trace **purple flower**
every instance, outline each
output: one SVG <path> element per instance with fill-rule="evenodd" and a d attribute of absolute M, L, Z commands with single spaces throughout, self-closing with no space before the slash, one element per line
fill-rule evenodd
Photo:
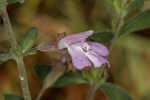
<path fill-rule="evenodd" d="M 87 38 L 93 34 L 93 30 L 88 30 L 90 31 L 83 32 L 76 34 L 70 35 L 60 40 L 58 44 L 58 48 L 61 49 L 67 48 L 69 53 L 71 56 L 73 64 L 76 69 L 82 69 L 88 66 L 92 66 L 93 63 L 94 67 L 100 67 L 104 64 L 108 64 L 108 67 L 110 67 L 109 61 L 105 58 L 104 57 L 109 55 L 109 50 L 102 44 L 95 42 L 90 42 L 86 41 Z"/>

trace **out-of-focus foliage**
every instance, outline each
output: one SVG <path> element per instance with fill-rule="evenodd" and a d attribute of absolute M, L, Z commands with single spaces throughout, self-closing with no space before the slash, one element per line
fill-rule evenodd
<path fill-rule="evenodd" d="M 127 8 L 128 11 L 138 10 L 141 9 L 144 5 L 144 1 L 146 0 L 132 0 L 129 4 Z"/>
<path fill-rule="evenodd" d="M 126 21 L 125 24 L 120 31 L 120 34 L 124 34 L 134 32 L 140 30 L 145 29 L 150 27 L 150 23 L 149 25 L 150 21 L 150 9 L 146 11 L 145 11 L 141 13 L 140 13 L 134 17 Z"/>
<path fill-rule="evenodd" d="M 97 32 L 95 33 L 87 39 L 90 41 L 91 41 L 103 43 L 108 43 L 112 40 L 113 36 L 112 32 Z"/>
<path fill-rule="evenodd" d="M 115 85 L 109 83 L 105 83 L 100 85 L 100 89 L 102 89 L 107 97 L 110 99 L 108 100 L 133 100 L 128 94 L 128 93 L 121 88 Z"/>
<path fill-rule="evenodd" d="M 23 100 L 23 98 L 17 95 L 9 94 L 7 94 L 3 97 L 5 97 L 5 100 Z"/>
<path fill-rule="evenodd" d="M 80 71 L 72 72 L 74 71 L 70 71 L 63 73 L 63 75 L 57 79 L 58 80 L 54 83 L 53 87 L 58 87 L 56 88 L 60 87 L 63 87 L 69 85 L 76 84 L 87 83 L 87 82 L 82 76 L 82 72 Z M 51 66 L 45 65 L 39 65 L 34 67 L 40 80 L 40 81 L 44 83 L 45 78 L 46 78 L 49 73 L 53 73 L 53 71 L 56 73 L 56 70 L 52 70 L 53 68 Z M 52 79 L 54 79 L 54 76 L 55 75 L 50 76 L 53 77 Z M 50 77 L 49 80 L 51 80 Z"/>
<path fill-rule="evenodd" d="M 58 79 L 54 85 L 54 87 L 64 87 L 64 86 L 78 84 L 87 83 L 87 81 L 82 77 L 82 73 L 83 72 L 79 71 L 74 72 L 70 71 L 65 73 L 63 74 L 65 75 L 63 75 Z"/>
<path fill-rule="evenodd" d="M 132 36 L 125 37 L 118 40 L 117 45 L 118 45 L 120 49 L 116 52 L 115 50 L 113 56 L 113 57 L 117 59 L 113 60 L 113 64 L 115 64 L 114 68 L 111 70 L 113 70 L 113 74 L 114 76 L 118 75 L 118 77 L 114 77 L 114 79 L 117 83 L 124 84 L 124 86 L 130 90 L 133 95 L 137 95 L 133 97 L 135 98 L 133 99 L 140 100 L 148 100 L 150 99 L 148 95 L 149 95 L 150 88 L 149 83 L 150 85 L 149 74 L 149 67 L 150 47 L 149 45 L 150 41 L 141 37 L 134 35 L 130 35 Z M 121 78 L 124 78 L 124 80 L 119 79 Z M 122 42 L 122 41 L 126 41 L 127 42 Z M 117 46 L 116 48 L 118 48 Z M 121 59 L 120 57 L 121 55 Z M 130 82 L 127 82 L 128 81 Z"/>
<path fill-rule="evenodd" d="M 24 0 L 7 0 L 8 3 L 19 3 L 17 2 L 21 3 L 24 3 Z"/>
<path fill-rule="evenodd" d="M 45 78 L 52 69 L 52 67 L 48 65 L 35 65 L 34 68 L 37 74 L 39 79 L 41 82 L 42 83 L 43 82 Z"/>

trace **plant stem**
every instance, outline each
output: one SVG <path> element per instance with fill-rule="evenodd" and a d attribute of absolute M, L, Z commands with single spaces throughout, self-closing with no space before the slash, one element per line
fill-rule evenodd
<path fill-rule="evenodd" d="M 12 26 L 9 19 L 5 3 L 4 4 L 2 8 L 0 8 L 1 10 L 1 14 L 4 24 L 5 30 L 7 31 L 9 38 L 9 39 L 11 46 L 11 51 L 13 52 L 11 52 L 14 59 L 16 60 L 19 73 L 19 77 L 21 82 L 21 87 L 23 92 L 24 98 L 24 100 L 31 100 L 30 92 L 29 89 L 27 77 L 26 72 L 24 65 L 23 57 L 20 57 L 16 55 L 15 51 L 18 47 L 17 41 L 15 35 L 13 31 Z"/>
<path fill-rule="evenodd" d="M 11 45 L 12 50 L 13 49 L 17 48 L 17 44 L 15 36 L 10 22 L 7 11 L 5 10 L 7 9 L 3 9 L 1 13 L 2 18 L 4 23 L 5 30 L 7 31 L 9 38 L 10 43 Z"/>
<path fill-rule="evenodd" d="M 96 78 L 93 83 L 89 91 L 87 98 L 87 100 L 92 100 L 97 89 L 99 85 L 98 82 L 99 84 L 99 79 L 101 78 L 103 73 L 105 69 L 105 66 L 102 66 L 101 70 L 99 70 L 99 71 Z"/>
<path fill-rule="evenodd" d="M 51 63 L 52 66 L 56 66 L 54 67 L 53 68 L 51 71 L 46 77 L 43 82 L 43 86 L 36 99 L 36 100 L 40 100 L 42 96 L 46 90 L 47 89 L 53 86 L 53 85 L 57 80 L 59 78 L 63 75 L 66 69 L 65 65 L 66 67 L 65 62 L 66 64 L 66 55 L 63 60 L 63 55 L 61 61 L 58 60 L 58 62 L 54 61 L 52 65 Z"/>
<path fill-rule="evenodd" d="M 27 76 L 24 64 L 23 59 L 23 57 L 16 57 L 16 60 L 19 72 L 19 76 L 21 83 L 21 85 L 24 97 L 24 100 L 31 100 L 31 98 L 28 84 Z"/>
<path fill-rule="evenodd" d="M 115 42 L 119 36 L 119 31 L 123 23 L 123 21 L 125 14 L 124 13 L 120 13 L 117 19 L 115 27 L 114 26 L 114 31 L 115 35 L 111 42 L 110 47 L 110 53 L 112 50 L 112 48 L 115 43 Z"/>
<path fill-rule="evenodd" d="M 87 100 L 92 100 L 96 91 L 97 87 L 96 88 L 96 84 L 93 84 L 90 89 L 87 97 Z M 94 83 L 95 83 L 95 82 L 94 81 Z"/>
<path fill-rule="evenodd" d="M 47 88 L 42 88 L 37 97 L 36 100 L 40 100 L 46 89 Z"/>
<path fill-rule="evenodd" d="M 102 71 L 99 71 L 98 75 L 97 76 L 90 89 L 89 92 L 87 99 L 88 100 L 92 100 L 96 91 L 99 86 L 99 82 L 98 82 L 102 76 L 103 73 L 106 67 L 107 66 L 103 66 L 102 69 Z M 121 13 L 120 13 L 117 19 L 115 27 L 114 26 L 114 31 L 115 35 L 111 42 L 110 47 L 110 54 L 112 50 L 112 48 L 116 40 L 119 36 L 119 31 L 123 22 L 124 15 Z"/>

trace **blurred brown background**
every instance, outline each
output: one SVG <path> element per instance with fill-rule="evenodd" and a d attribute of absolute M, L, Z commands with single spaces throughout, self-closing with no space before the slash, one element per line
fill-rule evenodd
<path fill-rule="evenodd" d="M 76 32 L 84 31 L 90 29 L 97 31 L 109 30 L 111 27 L 111 17 L 116 14 L 113 9 L 103 0 L 25 0 L 25 2 L 23 5 L 17 4 L 12 4 L 8 6 L 8 11 L 17 37 L 19 42 L 19 38 L 29 27 L 35 26 L 39 29 L 39 33 L 38 40 L 35 45 L 37 45 L 42 42 L 55 39 L 57 33 L 66 32 L 69 34 Z M 125 89 L 133 96 L 134 100 L 150 100 L 150 65 L 150 29 L 142 30 L 132 34 L 121 37 L 117 42 L 113 49 L 113 54 L 111 61 L 112 66 L 111 69 L 110 79 L 113 83 L 117 84 Z M 14 61 L 9 61 L 0 65 L 0 100 L 3 100 L 3 94 L 8 93 L 13 93 L 21 95 L 20 82 L 19 84 L 18 72 L 16 68 L 16 65 Z M 73 85 L 62 88 L 56 89 L 48 89 L 44 96 L 43 95 L 43 100 L 84 100 L 90 87 L 86 84 L 82 84 L 80 85 Z M 36 96 L 41 87 L 41 85 L 32 67 L 36 64 L 48 64 L 52 61 L 50 59 L 56 58 L 58 54 L 52 53 L 44 53 L 38 52 L 38 54 L 30 56 L 25 57 L 25 63 L 28 74 L 28 77 L 33 100 Z M 3 29 L 1 20 L 0 35 L 0 52 L 4 48 L 9 46 L 7 40 L 7 36 Z M 100 90 L 98 90 L 95 96 L 95 100 L 107 100 L 106 98 Z M 148 9 L 150 4 L 150 0 L 147 0 L 143 9 L 142 10 Z M 138 11 L 131 13 L 136 14 Z"/>

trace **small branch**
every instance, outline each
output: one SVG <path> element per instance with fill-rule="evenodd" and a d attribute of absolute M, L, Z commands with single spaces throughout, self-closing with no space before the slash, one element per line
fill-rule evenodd
<path fill-rule="evenodd" d="M 112 48 L 115 43 L 115 42 L 119 36 L 119 31 L 121 27 L 121 25 L 123 22 L 124 17 L 125 15 L 121 13 L 120 13 L 117 19 L 115 27 L 114 26 L 114 31 L 115 35 L 111 42 L 109 49 L 110 47 L 110 51 L 112 51 Z"/>
<path fill-rule="evenodd" d="M 112 50 L 112 48 L 116 40 L 119 36 L 119 31 L 121 27 L 121 25 L 123 22 L 124 15 L 121 13 L 120 13 L 117 19 L 115 27 L 114 26 L 114 31 L 115 35 L 111 42 L 110 47 L 110 54 Z M 98 82 L 102 75 L 106 67 L 105 65 L 103 68 L 102 66 L 102 71 L 103 72 L 99 71 L 99 74 L 98 74 L 96 79 L 93 83 L 91 87 L 88 95 L 87 100 L 92 100 L 97 89 L 99 85 L 99 83 Z"/>
<path fill-rule="evenodd" d="M 14 34 L 12 33 L 14 33 L 9 19 L 8 14 L 5 8 L 3 11 L 2 9 L 1 15 L 4 22 L 5 31 L 6 30 L 7 30 L 9 38 L 10 43 L 12 48 L 17 48 L 17 42 Z"/>
<path fill-rule="evenodd" d="M 37 97 L 36 100 L 40 100 L 46 89 L 47 88 L 42 88 Z"/>
<path fill-rule="evenodd" d="M 21 85 L 24 97 L 24 100 L 31 100 L 30 92 L 29 89 L 27 76 L 24 64 L 23 59 L 23 57 L 16 57 L 16 59 L 14 60 L 16 60 L 19 72 L 19 76 L 21 83 Z"/>
<path fill-rule="evenodd" d="M 8 34 L 9 39 L 11 46 L 11 54 L 13 58 L 14 59 L 16 60 L 18 69 L 19 71 L 19 76 L 21 83 L 21 87 L 23 92 L 24 98 L 24 100 L 31 100 L 30 92 L 29 89 L 27 77 L 25 68 L 23 60 L 23 57 L 20 57 L 16 55 L 15 51 L 18 47 L 17 41 L 14 33 L 12 27 L 11 23 L 9 19 L 6 7 L 7 5 L 6 0 L 1 0 L 0 5 L 1 5 L 0 8 L 1 13 L 0 13 L 4 22 L 4 26 L 6 31 Z"/>
<path fill-rule="evenodd" d="M 87 100 L 92 100 L 97 89 L 99 85 L 99 80 L 102 76 L 102 75 L 104 72 L 106 66 L 102 66 L 101 70 L 99 70 L 99 71 L 96 78 L 93 83 L 89 91 L 87 98 Z"/>
<path fill-rule="evenodd" d="M 97 89 L 96 84 L 93 84 L 90 89 L 88 95 L 87 100 L 92 100 Z"/>
<path fill-rule="evenodd" d="M 66 61 L 65 56 L 63 60 L 63 56 L 60 62 L 59 59 L 56 63 L 56 61 L 53 61 L 52 65 L 56 67 L 53 67 L 52 71 L 47 75 L 43 82 L 43 86 L 36 99 L 36 100 L 40 100 L 46 89 L 47 89 L 53 86 L 53 85 L 57 80 L 59 78 L 63 75 L 66 69 L 65 62 L 66 64 Z"/>

